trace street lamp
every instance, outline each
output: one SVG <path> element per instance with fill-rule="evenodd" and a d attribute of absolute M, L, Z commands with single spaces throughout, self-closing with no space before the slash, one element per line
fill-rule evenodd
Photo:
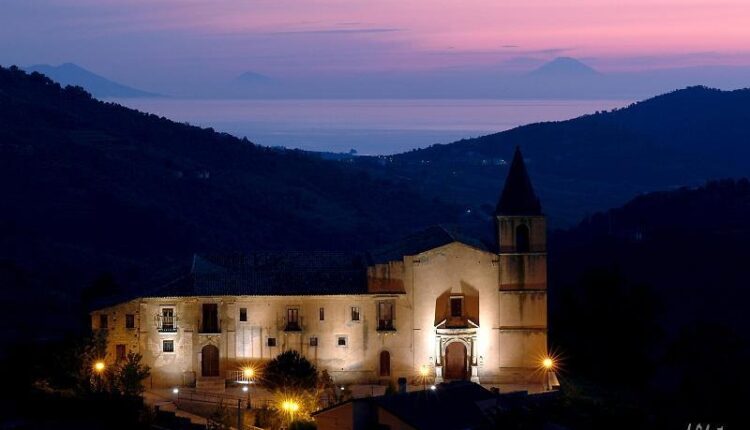
<path fill-rule="evenodd" d="M 247 380 L 249 381 L 250 380 L 255 376 L 255 370 L 251 367 L 246 367 L 244 368 L 243 369 L 243 377 Z"/>
<path fill-rule="evenodd" d="M 422 365 L 419 370 L 420 379 L 422 380 L 423 384 L 423 390 L 427 391 L 426 390 L 426 385 L 427 379 L 429 375 L 429 369 L 427 365 Z"/>
<path fill-rule="evenodd" d="M 545 357 L 542 361 L 542 366 L 547 370 L 551 370 L 553 369 L 555 365 L 554 360 L 550 357 Z"/>
<path fill-rule="evenodd" d="M 99 360 L 95 362 L 93 366 L 94 371 L 100 374 L 104 371 L 106 367 L 104 362 L 103 360 Z"/>
<path fill-rule="evenodd" d="M 295 401 L 290 399 L 291 400 L 284 400 L 282 403 L 282 408 L 290 417 L 289 423 L 294 422 L 294 414 L 299 411 L 300 407 L 299 403 Z"/>

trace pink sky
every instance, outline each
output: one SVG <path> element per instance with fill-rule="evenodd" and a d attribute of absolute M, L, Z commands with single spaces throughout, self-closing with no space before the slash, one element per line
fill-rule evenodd
<path fill-rule="evenodd" d="M 460 67 L 524 67 L 524 58 L 547 60 L 560 55 L 582 58 L 601 70 L 616 70 L 699 65 L 750 65 L 750 1 L 742 0 L 265 0 L 4 0 L 0 17 L 0 64 L 59 63 L 69 61 L 120 75 L 147 71 L 157 77 L 166 70 L 191 66 L 197 73 L 234 75 L 249 69 L 269 74 L 320 73 Z"/>

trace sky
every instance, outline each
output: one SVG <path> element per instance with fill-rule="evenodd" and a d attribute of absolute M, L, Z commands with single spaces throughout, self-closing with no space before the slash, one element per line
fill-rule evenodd
<path fill-rule="evenodd" d="M 571 56 L 582 60 L 602 71 L 637 71 L 676 67 L 713 66 L 750 66 L 750 0 L 296 0 L 0 0 L 0 64 L 28 65 L 73 62 L 108 77 L 146 89 L 157 88 L 168 83 L 185 86 L 212 80 L 231 79 L 248 70 L 274 77 L 330 77 L 368 73 L 458 70 L 525 70 L 558 56 Z"/>

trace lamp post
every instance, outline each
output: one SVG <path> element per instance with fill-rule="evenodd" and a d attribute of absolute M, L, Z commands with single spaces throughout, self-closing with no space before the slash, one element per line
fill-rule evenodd
<path fill-rule="evenodd" d="M 242 390 L 247 393 L 247 409 L 251 409 L 251 394 L 250 389 L 252 384 L 254 384 L 254 379 L 256 375 L 255 369 L 251 367 L 245 367 L 242 371 L 243 378 L 244 378 L 247 384 Z"/>
<path fill-rule="evenodd" d="M 290 425 L 294 420 L 295 413 L 299 410 L 300 406 L 298 402 L 290 399 L 291 400 L 286 400 L 282 402 L 282 408 L 289 416 L 289 421 Z"/>
<path fill-rule="evenodd" d="M 426 386 L 427 378 L 429 374 L 429 370 L 426 365 L 424 365 L 420 367 L 419 373 L 423 383 L 423 390 L 426 391 Z"/>
<path fill-rule="evenodd" d="M 546 357 L 542 359 L 541 365 L 544 371 L 544 389 L 548 391 L 552 389 L 552 385 L 550 381 L 550 376 L 555 366 L 555 362 L 553 358 L 549 357 Z"/>
<path fill-rule="evenodd" d="M 101 360 L 96 360 L 92 366 L 94 373 L 94 380 L 95 388 L 98 392 L 103 390 L 103 375 L 106 369 L 105 361 Z"/>

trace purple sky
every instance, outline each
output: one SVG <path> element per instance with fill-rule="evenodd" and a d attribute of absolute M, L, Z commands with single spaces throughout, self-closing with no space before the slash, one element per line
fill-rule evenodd
<path fill-rule="evenodd" d="M 750 0 L 735 0 L 325 0 L 0 0 L 0 65 L 73 62 L 111 78 L 143 88 L 158 88 L 168 82 L 188 85 L 208 80 L 227 80 L 249 70 L 275 77 L 332 76 L 369 72 L 455 69 L 478 70 L 524 70 L 557 56 L 574 56 L 603 71 L 618 71 L 708 65 L 750 65 Z"/>

